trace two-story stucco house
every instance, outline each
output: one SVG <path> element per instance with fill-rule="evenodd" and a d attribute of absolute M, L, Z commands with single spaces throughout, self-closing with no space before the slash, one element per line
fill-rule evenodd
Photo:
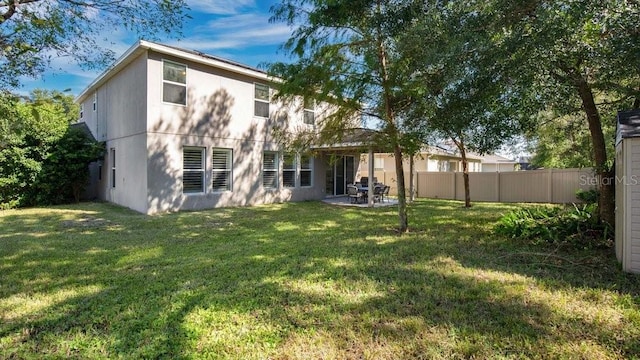
<path fill-rule="evenodd" d="M 266 73 L 258 69 L 204 54 L 146 41 L 139 41 L 83 91 L 76 99 L 81 108 L 79 122 L 84 122 L 97 140 L 106 142 L 106 156 L 96 167 L 91 186 L 96 197 L 148 214 L 160 212 L 319 199 L 329 196 L 345 194 L 346 184 L 354 181 L 360 153 L 351 149 L 327 149 L 314 155 L 283 152 L 273 137 L 272 128 L 277 124 L 293 127 L 318 127 L 327 107 L 311 104 L 284 107 L 271 101 L 270 82 Z"/>

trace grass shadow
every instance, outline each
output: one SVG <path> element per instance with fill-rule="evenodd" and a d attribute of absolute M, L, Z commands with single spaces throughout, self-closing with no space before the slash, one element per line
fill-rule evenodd
<path fill-rule="evenodd" d="M 530 260 L 512 254 L 537 251 L 492 234 L 491 229 L 500 212 L 505 212 L 517 205 L 477 204 L 471 209 L 461 209 L 456 201 L 418 201 L 410 206 L 411 233 L 399 237 L 392 232 L 398 216 L 395 208 L 338 208 L 318 202 L 289 203 L 264 206 L 146 216 L 103 203 L 5 212 L 0 215 L 2 232 L 0 310 L 0 358 L 27 357 L 246 358 L 504 358 L 588 357 L 612 358 L 637 356 L 640 321 L 637 279 L 621 274 L 608 255 L 590 253 L 601 258 L 603 276 L 587 275 L 583 268 L 558 264 L 541 269 Z M 585 254 L 562 254 L 573 261 Z"/>

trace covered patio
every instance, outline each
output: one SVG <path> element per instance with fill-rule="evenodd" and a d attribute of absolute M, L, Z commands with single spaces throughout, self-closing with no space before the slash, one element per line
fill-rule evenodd
<path fill-rule="evenodd" d="M 368 202 L 360 203 L 353 203 L 349 197 L 350 196 L 340 196 L 336 197 L 331 197 L 323 199 L 322 202 L 332 205 L 343 206 L 357 207 L 364 208 L 372 207 L 376 208 L 381 207 L 386 207 L 397 206 L 398 202 L 396 198 L 387 198 L 385 197 L 384 201 L 380 201 L 374 202 L 371 206 Z"/>
<path fill-rule="evenodd" d="M 368 172 L 373 174 L 373 156 L 374 152 L 381 152 L 385 151 L 384 146 L 378 145 L 383 143 L 380 139 L 380 133 L 374 130 L 359 128 L 347 129 L 337 141 L 328 141 L 327 144 L 312 146 L 312 150 L 325 155 L 331 158 L 336 158 L 341 160 L 341 157 L 348 159 L 338 163 L 341 167 L 344 163 L 344 173 L 340 174 L 339 178 L 331 179 L 334 175 L 328 172 L 326 179 L 335 180 L 339 185 L 332 191 L 328 185 L 327 196 L 322 202 L 337 205 L 365 207 L 381 207 L 397 205 L 397 200 L 384 197 L 384 201 L 373 201 L 377 197 L 374 193 L 375 186 L 385 186 L 381 184 L 374 183 L 374 178 L 369 178 L 368 183 L 359 185 L 369 190 L 365 197 L 368 201 L 361 203 L 352 203 L 347 191 L 347 187 L 355 184 L 355 180 L 354 176 L 357 172 L 354 166 L 356 162 L 348 160 L 357 154 L 368 153 L 369 159 L 369 167 Z M 331 171 L 331 164 L 329 168 Z"/>

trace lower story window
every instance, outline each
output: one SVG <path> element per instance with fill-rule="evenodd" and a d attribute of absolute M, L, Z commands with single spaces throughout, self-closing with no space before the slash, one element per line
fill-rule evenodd
<path fill-rule="evenodd" d="M 111 187 L 114 188 L 116 187 L 116 149 L 111 147 L 110 152 L 111 169 L 110 173 Z"/>
<path fill-rule="evenodd" d="M 205 149 L 197 147 L 185 147 L 183 150 L 183 193 L 199 193 L 204 192 L 205 156 Z"/>
<path fill-rule="evenodd" d="M 311 157 L 307 155 L 300 155 L 300 187 L 308 187 L 312 186 L 312 172 Z"/>
<path fill-rule="evenodd" d="M 296 183 L 296 154 L 283 154 L 283 187 L 295 187 Z"/>
<path fill-rule="evenodd" d="M 213 191 L 232 191 L 232 150 L 228 149 L 214 148 L 212 152 L 212 187 Z"/>
<path fill-rule="evenodd" d="M 263 166 L 262 177 L 263 187 L 268 188 L 278 188 L 278 154 L 275 152 L 263 152 Z"/>

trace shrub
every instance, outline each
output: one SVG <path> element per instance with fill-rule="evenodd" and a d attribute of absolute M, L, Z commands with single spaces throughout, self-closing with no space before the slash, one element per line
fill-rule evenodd
<path fill-rule="evenodd" d="M 523 208 L 503 215 L 495 229 L 496 233 L 515 238 L 527 240 L 534 244 L 548 243 L 559 245 L 587 248 L 612 246 L 613 229 L 609 226 L 598 221 L 596 204 L 589 204 L 576 205 L 565 207 L 543 207 Z"/>
<path fill-rule="evenodd" d="M 25 196 L 25 200 L 34 205 L 42 205 L 66 203 L 80 200 L 80 196 L 89 181 L 89 164 L 103 157 L 104 153 L 104 143 L 97 142 L 87 134 L 78 128 L 69 127 L 66 133 L 58 142 L 44 162 L 41 170 L 34 184 L 32 192 Z"/>
<path fill-rule="evenodd" d="M 88 164 L 102 157 L 105 145 L 95 141 L 91 136 L 80 129 L 68 125 L 75 119 L 77 106 L 73 104 L 73 97 L 57 92 L 36 91 L 26 100 L 12 94 L 0 91 L 0 208 L 5 209 L 19 206 L 42 205 L 73 201 L 77 201 L 88 180 Z"/>
<path fill-rule="evenodd" d="M 589 204 L 597 204 L 598 202 L 599 195 L 599 191 L 595 189 L 587 190 L 581 190 L 581 189 L 576 192 L 576 198 L 584 203 Z"/>

